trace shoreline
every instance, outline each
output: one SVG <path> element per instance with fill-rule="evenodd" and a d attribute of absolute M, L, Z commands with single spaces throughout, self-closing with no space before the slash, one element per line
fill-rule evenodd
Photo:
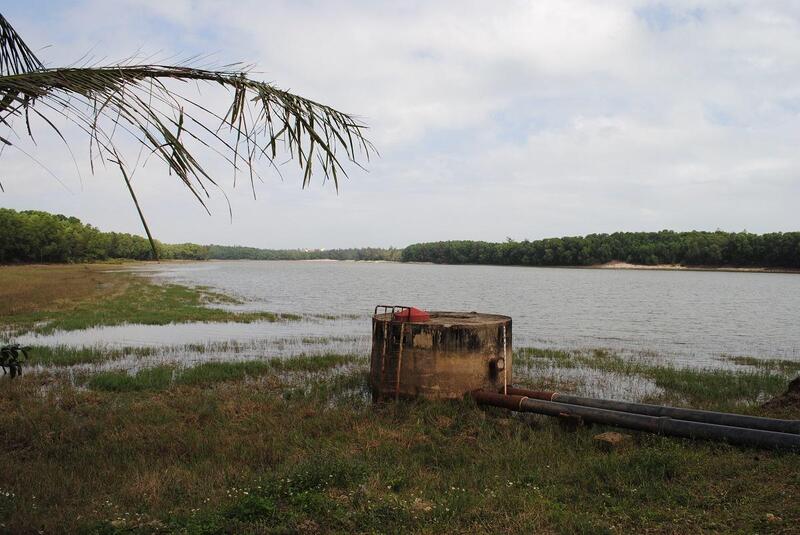
<path fill-rule="evenodd" d="M 277 259 L 273 260 L 257 259 L 174 259 L 148 260 L 121 259 L 122 260 L 78 263 L 28 263 L 0 264 L 0 269 L 14 267 L 49 267 L 54 268 L 68 266 L 104 266 L 110 268 L 132 266 L 155 266 L 163 264 L 236 262 L 284 262 L 329 263 L 339 262 L 352 263 L 373 263 L 377 264 L 390 263 L 414 265 L 475 266 L 521 267 L 526 268 L 569 269 L 624 270 L 663 271 L 693 271 L 792 274 L 800 274 L 800 268 L 770 267 L 703 266 L 687 266 L 679 264 L 635 264 L 619 261 L 612 261 L 604 264 L 582 265 L 551 265 L 495 264 L 453 263 L 444 263 L 413 261 L 406 262 L 387 260 L 293 259 Z"/>
<path fill-rule="evenodd" d="M 578 268 L 591 269 L 622 270 L 649 270 L 672 271 L 705 271 L 728 272 L 763 273 L 771 273 L 800 274 L 800 269 L 786 268 L 754 267 L 714 266 L 686 266 L 678 264 L 657 264 L 653 265 L 639 264 L 634 264 L 618 261 L 613 261 L 603 264 L 599 264 L 588 266 L 569 266 Z"/>

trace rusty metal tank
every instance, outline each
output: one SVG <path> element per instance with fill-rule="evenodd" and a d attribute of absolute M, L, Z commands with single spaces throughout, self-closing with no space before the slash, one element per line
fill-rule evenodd
<path fill-rule="evenodd" d="M 463 397 L 465 393 L 481 388 L 497 392 L 512 384 L 512 320 L 508 316 L 470 312 L 432 311 L 423 315 L 415 315 L 410 307 L 382 306 L 376 307 L 373 319 L 370 383 L 374 400 L 422 397 L 434 399 L 453 399 Z"/>

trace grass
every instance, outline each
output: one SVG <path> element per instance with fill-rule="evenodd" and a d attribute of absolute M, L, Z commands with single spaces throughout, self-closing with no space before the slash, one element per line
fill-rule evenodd
<path fill-rule="evenodd" d="M 277 372 L 301 372 L 310 373 L 326 371 L 341 366 L 358 363 L 363 366 L 366 362 L 365 358 L 352 355 L 326 354 L 310 356 L 302 355 L 289 358 L 277 358 L 232 362 L 207 362 L 190 367 L 162 366 L 141 369 L 134 373 L 129 373 L 125 370 L 100 372 L 89 374 L 84 381 L 79 380 L 78 384 L 93 390 L 112 392 L 131 392 L 164 390 L 173 385 L 208 386 L 221 382 L 242 380 L 250 378 L 255 378 Z"/>
<path fill-rule="evenodd" d="M 0 283 L 8 283 L 10 288 L 0 293 L 14 304 L 0 311 L 0 330 L 5 330 L 14 335 L 31 332 L 44 334 L 59 330 L 75 330 L 98 326 L 110 326 L 131 323 L 150 325 L 189 322 L 217 322 L 294 321 L 302 319 L 299 315 L 265 312 L 236 312 L 207 306 L 214 303 L 230 303 L 232 299 L 202 288 L 193 288 L 172 284 L 157 284 L 127 272 L 106 273 L 108 266 L 61 266 L 52 269 L 48 266 L 42 271 L 28 267 L 12 266 L 0 267 Z M 61 284 L 52 284 L 52 280 L 60 280 Z"/>
<path fill-rule="evenodd" d="M 8 318 L 44 310 L 53 311 L 73 309 L 75 303 L 88 300 L 97 301 L 118 295 L 125 290 L 129 279 L 111 271 L 110 265 L 96 264 L 77 265 L 0 266 L 0 302 L 4 303 L 0 311 L 0 322 L 5 323 Z"/>
<path fill-rule="evenodd" d="M 507 411 L 480 408 L 468 401 L 373 404 L 366 398 L 366 376 L 362 369 L 292 387 L 284 383 L 279 370 L 263 363 L 214 363 L 179 372 L 168 368 L 155 368 L 135 374 L 136 387 L 108 376 L 94 383 L 104 388 L 84 390 L 62 384 L 43 393 L 34 374 L 4 385 L 0 393 L 0 446 L 14 462 L 0 464 L 0 528 L 13 532 L 42 530 L 108 533 L 464 532 L 553 533 L 695 532 L 737 531 L 741 533 L 790 531 L 800 518 L 798 455 L 754 450 L 634 433 L 634 446 L 611 452 L 594 447 L 591 437 L 603 427 L 564 431 L 552 419 L 513 417 Z M 329 357 L 328 366 L 350 362 L 350 357 Z M 259 381 L 241 380 L 259 374 Z"/>
<path fill-rule="evenodd" d="M 225 354 L 232 355 L 244 353 L 263 354 L 273 348 L 283 348 L 289 343 L 297 343 L 297 339 L 283 338 L 266 342 L 262 340 L 247 342 L 241 342 L 234 340 L 166 346 L 125 346 L 121 347 L 101 345 L 93 346 L 72 346 L 60 345 L 52 346 L 34 345 L 29 348 L 26 366 L 38 366 L 53 368 L 92 364 L 98 364 L 130 358 L 132 363 L 141 358 L 171 355 L 178 360 L 190 354 L 207 355 L 216 355 Z M 299 340 L 303 346 L 320 346 L 338 342 L 355 342 L 357 337 L 304 337 Z M 312 358 L 294 354 L 293 364 L 299 358 L 321 363 L 317 355 Z M 287 362 L 287 366 L 295 365 Z"/>
<path fill-rule="evenodd" d="M 800 361 L 795 361 L 783 359 L 762 359 L 750 356 L 739 356 L 723 355 L 721 359 L 740 366 L 746 366 L 769 371 L 774 371 L 786 374 L 800 374 Z"/>
<path fill-rule="evenodd" d="M 152 346 L 136 346 L 116 348 L 108 347 L 97 347 L 45 346 L 35 345 L 30 347 L 27 365 L 54 366 L 70 366 L 82 364 L 96 364 L 120 359 L 127 356 L 143 357 L 152 356 L 162 353 L 164 348 Z"/>
<path fill-rule="evenodd" d="M 76 364 L 100 364 L 129 357 L 153 357 L 165 348 L 36 348 L 30 362 L 54 367 L 10 381 L 0 377 L 0 448 L 7 462 L 0 463 L 0 532 L 155 533 L 719 533 L 790 533 L 800 521 L 800 454 L 749 449 L 631 432 L 631 446 L 611 451 L 597 447 L 591 437 L 607 428 L 599 426 L 566 431 L 553 419 L 479 407 L 468 400 L 372 404 L 367 386 L 367 360 L 364 356 L 335 354 L 229 362 L 211 361 L 188 367 L 173 364 L 128 371 L 90 371 L 62 368 Z M 584 372 L 608 381 L 623 378 L 657 385 L 647 401 L 792 418 L 800 417 L 798 407 L 767 412 L 759 402 L 782 391 L 799 367 L 790 361 L 727 357 L 731 370 L 699 370 L 672 367 L 654 358 L 633 360 L 605 350 L 567 351 L 526 348 L 515 351 L 514 376 L 526 386 L 571 391 L 585 387 Z M 30 274 L 34 305 L 1 311 L 0 325 L 38 329 L 37 320 L 62 325 L 116 324 L 120 321 L 184 321 L 206 313 L 207 290 L 155 286 L 127 274 L 107 275 L 91 271 L 82 278 L 97 277 L 94 286 L 75 280 L 76 288 L 63 288 Z M 234 342 L 183 347 L 202 354 L 252 352 L 252 347 Z M 51 278 L 74 276 L 76 266 L 51 273 Z M 8 268 L 0 268 L 0 282 L 10 280 Z"/>
<path fill-rule="evenodd" d="M 652 381 L 656 386 L 664 390 L 664 394 L 645 401 L 661 403 L 684 404 L 699 408 L 715 408 L 719 410 L 746 411 L 783 391 L 790 380 L 794 378 L 800 370 L 800 362 L 788 366 L 789 361 L 763 359 L 750 369 L 741 370 L 681 368 L 665 364 L 653 364 L 648 361 L 629 359 L 602 349 L 587 351 L 562 351 L 549 349 L 523 348 L 515 353 L 515 366 L 523 366 L 533 371 L 528 373 L 538 379 L 527 384 L 534 388 L 553 387 L 553 376 L 557 377 L 560 370 L 594 370 L 607 374 L 614 374 Z"/>
<path fill-rule="evenodd" d="M 156 367 L 143 369 L 132 375 L 125 372 L 103 372 L 92 375 L 87 382 L 87 386 L 92 389 L 113 392 L 149 391 L 164 390 L 171 382 L 174 371 L 172 367 L 160 366 Z"/>

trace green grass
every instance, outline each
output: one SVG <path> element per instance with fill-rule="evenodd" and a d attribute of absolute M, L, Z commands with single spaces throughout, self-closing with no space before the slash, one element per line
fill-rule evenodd
<path fill-rule="evenodd" d="M 72 307 L 55 310 L 45 310 L 2 316 L 0 325 L 14 334 L 29 332 L 45 334 L 60 330 L 75 330 L 98 326 L 109 326 L 127 324 L 161 325 L 188 322 L 235 322 L 248 323 L 258 321 L 296 321 L 302 319 L 299 315 L 265 312 L 233 312 L 219 308 L 212 308 L 207 305 L 219 300 L 219 296 L 202 289 L 172 284 L 156 284 L 133 277 L 130 282 L 120 294 L 105 297 L 99 300 L 91 300 L 75 303 Z M 126 274 L 117 274 L 121 277 Z"/>
<path fill-rule="evenodd" d="M 795 375 L 800 374 L 800 361 L 795 361 L 783 359 L 762 359 L 750 356 L 737 356 L 723 355 L 721 359 L 735 364 L 741 366 L 748 366 L 769 371 L 776 371 L 784 374 Z"/>
<path fill-rule="evenodd" d="M 201 364 L 182 370 L 177 374 L 175 383 L 179 384 L 203 386 L 207 386 L 219 382 L 235 380 L 240 380 L 249 377 L 257 377 L 269 373 L 271 369 L 269 361 L 246 361 L 244 362 L 210 362 Z"/>
<path fill-rule="evenodd" d="M 128 373 L 104 372 L 87 377 L 88 390 L 57 383 L 42 392 L 37 374 L 26 375 L 0 389 L 0 446 L 14 462 L 0 464 L 0 531 L 131 533 L 450 532 L 573 533 L 690 532 L 785 532 L 800 521 L 800 480 L 796 467 L 800 456 L 634 433 L 632 446 L 614 451 L 599 449 L 591 439 L 603 426 L 564 432 L 553 419 L 479 407 L 468 401 L 371 404 L 367 388 L 366 360 L 363 356 L 330 355 L 245 362 L 209 362 L 189 369 L 164 366 Z M 679 375 L 660 378 L 669 395 L 688 392 Z M 727 402 L 710 389 L 727 387 L 710 379 L 705 405 L 721 409 Z M 620 367 L 612 356 L 598 353 L 582 357 L 598 366 Z M 565 356 L 528 350 L 532 361 L 566 360 Z M 325 373 L 343 365 L 353 365 L 341 372 Z M 287 374 L 298 374 L 300 381 L 287 379 Z"/>
<path fill-rule="evenodd" d="M 532 348 L 523 348 L 515 352 L 514 366 L 521 366 L 531 370 L 528 374 L 537 378 L 531 386 L 558 385 L 558 369 L 584 369 L 648 380 L 665 391 L 665 395 L 647 400 L 653 402 L 686 404 L 701 408 L 716 407 L 720 410 L 745 410 L 782 392 L 789 381 L 795 377 L 800 370 L 800 363 L 780 360 L 759 360 L 755 369 L 732 370 L 705 368 L 681 368 L 665 364 L 654 364 L 644 360 L 628 359 L 606 350 L 598 349 L 590 351 L 567 351 Z M 747 365 L 755 366 L 748 360 Z"/>
<path fill-rule="evenodd" d="M 144 357 L 157 355 L 163 353 L 163 348 L 147 346 L 137 346 L 117 348 L 93 347 L 49 346 L 36 346 L 30 347 L 27 363 L 31 365 L 52 366 L 71 366 L 81 364 L 96 364 L 116 360 L 128 356 Z"/>
<path fill-rule="evenodd" d="M 109 347 L 97 346 L 93 347 L 53 346 L 34 345 L 29 348 L 27 364 L 54 367 L 84 364 L 97 364 L 132 357 L 137 358 L 157 356 L 169 353 L 196 353 L 203 354 L 226 353 L 239 353 L 250 350 L 264 350 L 257 344 L 241 343 L 234 341 L 225 341 L 200 344 L 190 344 L 171 346 L 139 346 Z M 319 356 L 307 357 L 300 355 L 300 360 L 294 359 L 286 366 L 294 366 L 303 361 L 307 367 L 317 365 L 326 359 L 320 360 Z M 334 338 L 312 338 L 302 340 L 303 344 L 326 344 L 340 339 Z"/>
<path fill-rule="evenodd" d="M 288 358 L 276 359 L 272 359 L 268 362 L 273 369 L 281 371 L 293 371 L 314 372 L 323 370 L 338 366 L 357 363 L 366 364 L 366 360 L 363 356 L 349 355 L 343 355 L 331 353 L 322 355 L 299 355 Z"/>
<path fill-rule="evenodd" d="M 171 383 L 174 371 L 172 367 L 161 366 L 143 369 L 132 375 L 125 372 L 103 372 L 92 375 L 86 384 L 88 388 L 110 392 L 130 392 L 163 390 Z"/>
<path fill-rule="evenodd" d="M 93 390 L 112 392 L 132 392 L 165 390 L 173 385 L 210 386 L 216 383 L 254 378 L 278 372 L 302 372 L 309 373 L 325 371 L 342 365 L 358 363 L 365 364 L 365 358 L 351 355 L 327 354 L 314 356 L 300 355 L 295 357 L 231 362 L 205 362 L 192 367 L 162 366 L 141 369 L 134 373 L 123 371 L 109 371 L 93 373 L 78 381 L 79 384 Z M 323 384 L 327 387 L 327 377 Z"/>

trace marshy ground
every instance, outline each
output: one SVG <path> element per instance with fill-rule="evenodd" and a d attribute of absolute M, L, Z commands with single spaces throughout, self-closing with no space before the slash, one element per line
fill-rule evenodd
<path fill-rule="evenodd" d="M 372 404 L 367 387 L 368 355 L 333 353 L 275 356 L 268 346 L 229 343 L 194 347 L 35 348 L 24 375 L 17 379 L 0 378 L 0 446 L 5 462 L 0 465 L 0 531 L 117 533 L 468 532 L 604 533 L 795 532 L 800 518 L 800 455 L 633 433 L 633 443 L 614 452 L 596 447 L 592 439 L 604 426 L 565 431 L 552 419 L 478 407 L 470 401 Z M 515 352 L 515 382 L 528 387 L 770 416 L 800 418 L 797 406 L 768 411 L 760 404 L 783 391 L 800 370 L 800 362 L 720 355 L 717 369 L 679 368 L 653 354 L 622 355 L 603 349 L 567 351 L 523 347 Z M 301 318 L 264 312 L 238 313 L 205 305 L 231 299 L 206 289 L 156 284 L 110 266 L 0 267 L 0 301 L 11 304 L 0 310 L 0 330 L 15 336 L 28 331 L 49 332 L 131 322 L 154 324 L 190 321 L 297 321 Z M 184 361 L 179 356 L 189 353 L 227 358 Z"/>

